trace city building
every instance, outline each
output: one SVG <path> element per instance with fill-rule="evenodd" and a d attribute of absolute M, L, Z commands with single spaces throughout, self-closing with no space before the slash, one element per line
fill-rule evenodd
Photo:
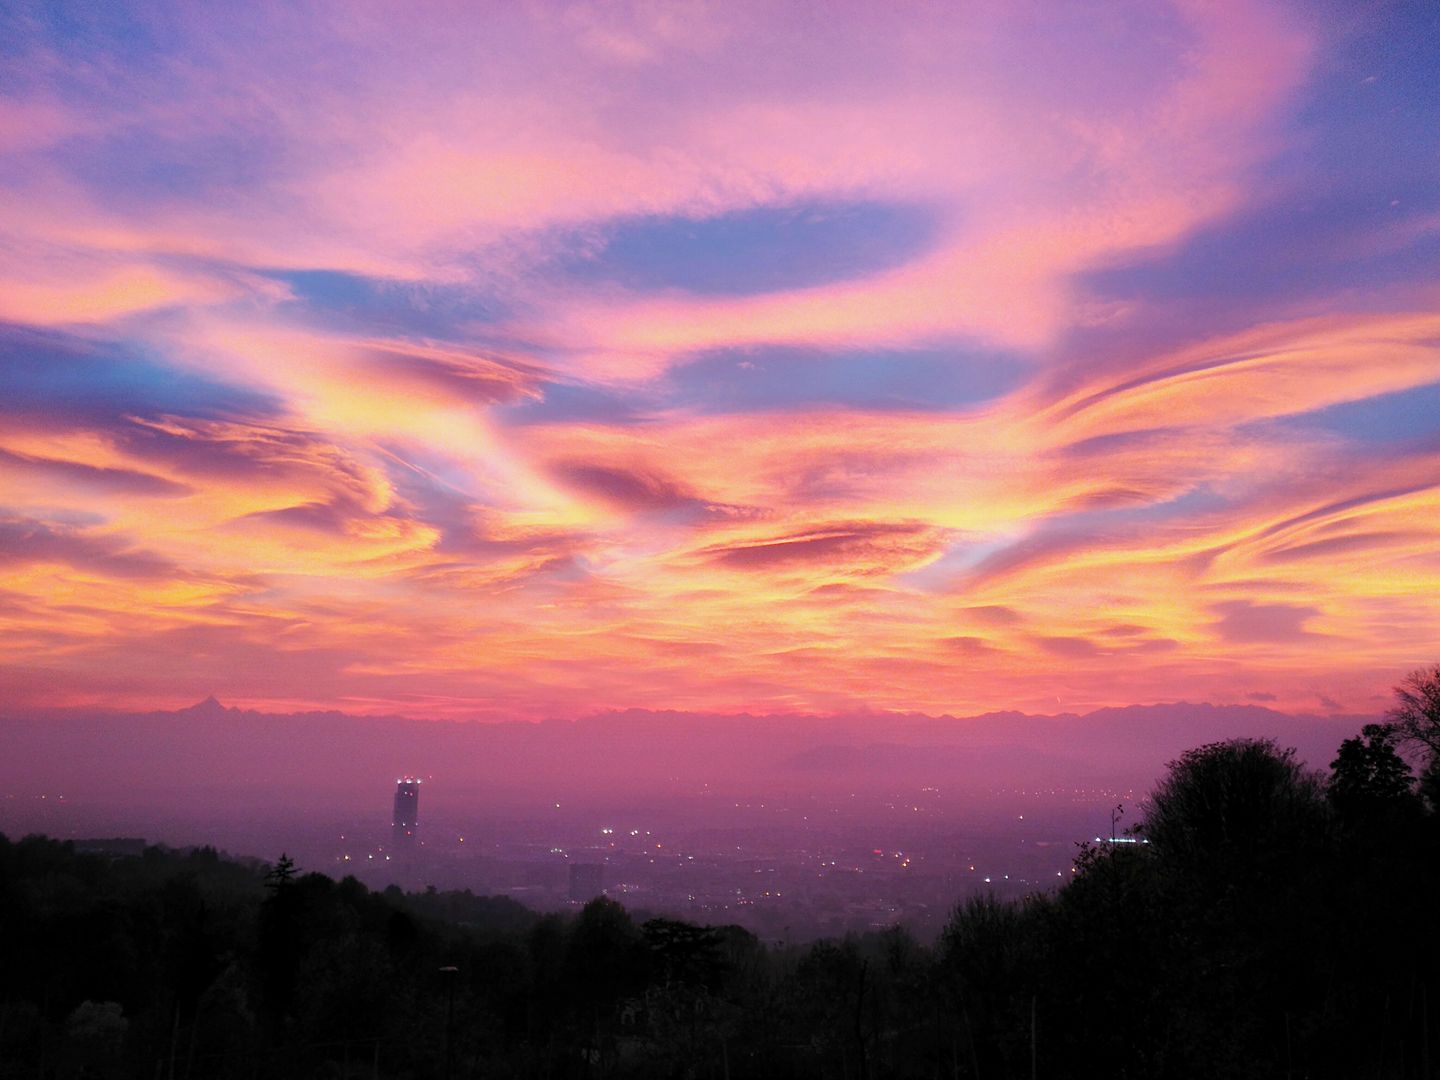
<path fill-rule="evenodd" d="M 421 781 L 415 778 L 405 777 L 397 780 L 393 806 L 392 825 L 392 845 L 397 852 L 405 852 L 413 848 L 418 824 L 418 805 Z"/>

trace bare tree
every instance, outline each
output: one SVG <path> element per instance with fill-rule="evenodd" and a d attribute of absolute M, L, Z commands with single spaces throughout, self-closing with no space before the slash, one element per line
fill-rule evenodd
<path fill-rule="evenodd" d="M 1410 672 L 1395 690 L 1397 702 L 1388 715 L 1403 743 L 1427 749 L 1433 761 L 1440 757 L 1440 664 Z"/>

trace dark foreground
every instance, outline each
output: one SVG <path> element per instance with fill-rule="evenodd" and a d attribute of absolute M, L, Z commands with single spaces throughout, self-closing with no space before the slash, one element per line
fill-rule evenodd
<path fill-rule="evenodd" d="M 1346 742 L 1329 776 L 1308 773 L 1267 742 L 1220 743 L 1187 754 L 1157 787 L 1137 842 L 1082 849 L 1067 887 L 1016 906 L 981 900 L 958 908 L 936 949 L 921 948 L 901 929 L 792 949 L 768 948 L 746 930 L 637 918 L 601 898 L 572 918 L 541 917 L 508 900 L 460 893 L 374 893 L 358 882 L 228 860 L 209 850 L 113 858 L 77 854 L 70 845 L 36 837 L 0 842 L 0 1077 L 254 1078 L 259 1077 L 819 1077 L 862 1080 L 867 1077 L 1436 1077 L 1440 1060 L 1440 836 L 1433 756 L 1418 786 L 1394 750 L 1388 728 Z"/>

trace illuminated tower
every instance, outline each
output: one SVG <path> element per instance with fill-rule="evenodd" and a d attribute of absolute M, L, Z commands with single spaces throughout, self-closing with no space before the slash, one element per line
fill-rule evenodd
<path fill-rule="evenodd" d="M 407 776 L 402 779 L 397 780 L 393 806 L 392 827 L 392 837 L 394 849 L 398 852 L 408 851 L 413 847 L 418 823 L 418 801 L 421 780 Z"/>

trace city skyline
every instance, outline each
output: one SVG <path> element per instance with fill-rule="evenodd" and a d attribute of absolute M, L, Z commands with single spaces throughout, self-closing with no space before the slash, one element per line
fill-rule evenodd
<path fill-rule="evenodd" d="M 569 718 L 624 708 L 736 714 L 1067 712 L 1176 699 L 1378 715 L 1400 675 L 1440 656 L 1440 208 L 1435 9 L 1417 4 L 1119 2 L 1093 7 L 723 4 L 437 6 L 415 20 L 377 6 L 6 5 L 0 144 L 0 694 L 13 707 L 179 708 L 212 693 L 242 707 L 483 720 Z"/>

